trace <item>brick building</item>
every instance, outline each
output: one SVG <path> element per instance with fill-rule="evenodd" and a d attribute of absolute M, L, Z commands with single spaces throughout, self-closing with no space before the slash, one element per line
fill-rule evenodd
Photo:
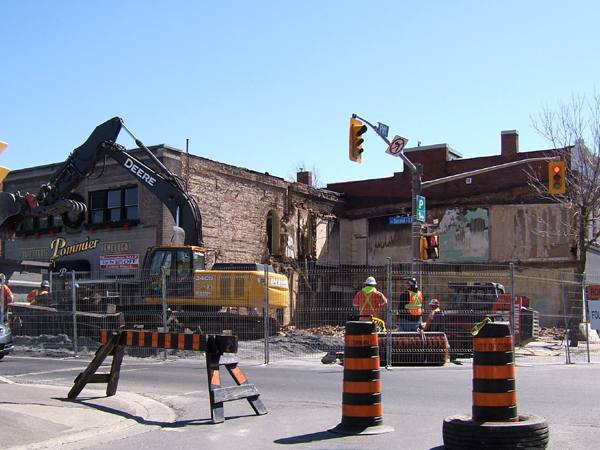
<path fill-rule="evenodd" d="M 426 200 L 426 220 L 424 231 L 439 235 L 441 252 L 439 262 L 514 263 L 539 267 L 560 268 L 572 268 L 575 264 L 568 212 L 555 203 L 537 197 L 528 182 L 527 172 L 536 173 L 542 179 L 547 178 L 548 162 L 534 161 L 435 185 L 421 191 Z M 328 189 L 341 193 L 346 201 L 345 217 L 340 222 L 342 248 L 341 259 L 358 263 L 382 264 L 388 256 L 395 261 L 412 261 L 411 224 L 403 224 L 393 218 L 411 215 L 412 175 L 406 166 L 404 171 L 387 178 L 329 184 Z M 501 155 L 463 159 L 461 154 L 444 144 L 405 149 L 405 154 L 410 161 L 423 167 L 422 183 L 472 171 L 533 158 L 555 156 L 554 150 L 519 152 L 518 131 L 506 131 L 501 134 Z"/>
<path fill-rule="evenodd" d="M 316 259 L 323 251 L 323 247 L 336 216 L 343 211 L 344 202 L 339 194 L 310 186 L 310 174 L 299 173 L 300 182 L 290 182 L 275 176 L 221 163 L 187 153 L 165 145 L 149 147 L 152 152 L 184 185 L 198 204 L 202 215 L 204 244 L 208 268 L 215 262 L 270 262 L 285 259 Z M 26 222 L 13 241 L 5 241 L 3 256 L 8 259 L 45 261 L 52 260 L 57 269 L 63 267 L 69 270 L 101 271 L 101 260 L 117 255 L 129 255 L 140 264 L 148 247 L 171 243 L 174 220 L 168 209 L 143 185 L 116 161 L 109 159 L 97 165 L 93 176 L 83 180 L 76 190 L 73 199 L 84 201 L 88 206 L 88 213 L 75 216 L 66 215 L 32 219 Z M 12 171 L 5 180 L 3 188 L 5 192 L 37 193 L 41 185 L 48 182 L 61 164 L 53 164 Z M 151 167 L 153 163 L 138 149 L 130 152 Z M 57 254 L 57 248 L 66 248 L 70 251 Z"/>

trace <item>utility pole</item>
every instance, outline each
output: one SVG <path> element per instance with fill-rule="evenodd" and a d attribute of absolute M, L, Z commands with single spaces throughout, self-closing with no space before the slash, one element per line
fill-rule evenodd
<path fill-rule="evenodd" d="M 423 173 L 423 168 L 421 164 L 413 165 L 414 170 L 411 170 L 412 176 L 412 205 L 411 209 L 412 221 L 412 254 L 413 276 L 417 273 L 418 269 L 417 265 L 420 259 L 421 222 L 417 220 L 417 198 L 421 193 L 422 186 L 421 183 L 421 177 Z"/>
<path fill-rule="evenodd" d="M 406 157 L 402 151 L 403 145 L 398 151 L 394 151 L 392 154 L 401 158 L 411 173 L 412 179 L 412 204 L 411 209 L 412 249 L 412 255 L 413 275 L 417 273 L 417 266 L 420 259 L 420 244 L 421 222 L 417 220 L 417 196 L 420 195 L 422 187 L 421 182 L 421 177 L 423 173 L 422 165 L 418 164 L 416 165 Z M 353 113 L 352 118 L 353 120 L 357 119 L 369 125 L 386 143 L 390 150 L 396 140 L 395 138 L 391 143 L 387 137 L 380 133 L 379 128 L 368 121 Z M 406 140 L 402 143 L 405 144 Z M 352 129 L 351 136 L 352 138 Z"/>

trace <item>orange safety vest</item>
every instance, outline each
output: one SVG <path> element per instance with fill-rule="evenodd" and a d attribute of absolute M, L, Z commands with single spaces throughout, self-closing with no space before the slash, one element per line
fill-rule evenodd
<path fill-rule="evenodd" d="M 27 296 L 27 299 L 31 305 L 36 304 L 37 302 L 37 297 L 41 295 L 45 295 L 50 294 L 48 290 L 44 288 L 40 289 L 35 289 L 30 292 Z"/>
<path fill-rule="evenodd" d="M 387 304 L 387 300 L 385 296 L 375 288 L 371 286 L 367 286 L 356 294 L 353 302 L 353 306 L 358 309 L 360 314 L 367 314 L 372 315 L 377 318 L 378 316 L 379 309 L 383 307 Z"/>
<path fill-rule="evenodd" d="M 431 327 L 433 325 L 434 317 L 437 312 L 440 312 L 440 308 L 435 308 L 437 309 L 432 310 L 428 316 L 426 320 L 426 322 L 423 328 L 424 331 L 428 331 Z"/>
<path fill-rule="evenodd" d="M 411 291 L 407 291 L 410 295 L 410 302 L 403 307 L 409 311 L 411 315 L 420 316 L 422 313 L 422 293 L 419 291 L 415 292 Z"/>

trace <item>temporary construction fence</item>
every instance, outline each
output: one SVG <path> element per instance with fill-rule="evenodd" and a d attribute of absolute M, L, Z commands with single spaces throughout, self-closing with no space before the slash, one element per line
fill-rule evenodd
<path fill-rule="evenodd" d="M 200 292 L 194 276 L 140 271 L 118 272 L 64 272 L 51 274 L 51 293 L 29 305 L 25 292 L 15 292 L 16 301 L 11 308 L 11 325 L 17 350 L 80 353 L 98 349 L 101 329 L 126 328 L 212 334 L 232 333 L 239 337 L 239 359 L 265 362 L 294 358 L 320 358 L 328 354 L 334 355 L 343 351 L 345 323 L 357 312 L 352 305 L 354 296 L 362 288 L 367 277 L 376 277 L 378 289 L 388 297 L 387 306 L 379 312 L 381 356 L 386 363 L 441 364 L 440 348 L 449 345 L 444 351 L 451 360 L 472 357 L 472 327 L 487 317 L 510 322 L 515 341 L 517 361 L 556 363 L 590 362 L 600 360 L 600 343 L 596 332 L 588 326 L 586 287 L 600 284 L 600 279 L 558 270 L 527 268 L 513 265 L 418 263 L 400 263 L 389 260 L 385 265 L 322 265 L 314 262 L 277 266 L 279 272 L 287 276 L 290 297 L 285 304 L 271 301 L 268 287 L 273 273 L 266 269 L 263 273 L 231 272 L 219 279 L 205 282 L 219 284 L 218 300 Z M 398 302 L 408 277 L 416 278 L 424 300 L 421 320 L 425 322 L 431 298 L 439 301 L 442 310 L 436 315 L 434 334 L 424 335 L 417 330 L 403 336 L 397 330 Z M 131 356 L 198 357 L 185 351 L 130 348 L 128 352 Z"/>

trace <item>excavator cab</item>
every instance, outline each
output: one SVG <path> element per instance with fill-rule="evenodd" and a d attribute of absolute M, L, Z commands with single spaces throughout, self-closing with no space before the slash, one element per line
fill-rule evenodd
<path fill-rule="evenodd" d="M 166 277 L 189 278 L 197 271 L 205 269 L 205 255 L 204 251 L 201 247 L 189 246 L 158 246 L 149 249 L 146 255 L 144 265 L 144 269 L 148 270 L 150 275 L 160 276 L 161 272 L 161 267 L 165 267 Z"/>
<path fill-rule="evenodd" d="M 161 268 L 164 267 L 166 277 L 167 295 L 172 303 L 177 303 L 177 298 L 193 298 L 193 279 L 196 271 L 201 271 L 205 269 L 205 254 L 203 248 L 194 246 L 159 246 L 148 249 L 144 261 L 143 267 L 147 276 L 146 291 L 146 296 L 154 297 L 162 290 L 162 279 Z"/>

